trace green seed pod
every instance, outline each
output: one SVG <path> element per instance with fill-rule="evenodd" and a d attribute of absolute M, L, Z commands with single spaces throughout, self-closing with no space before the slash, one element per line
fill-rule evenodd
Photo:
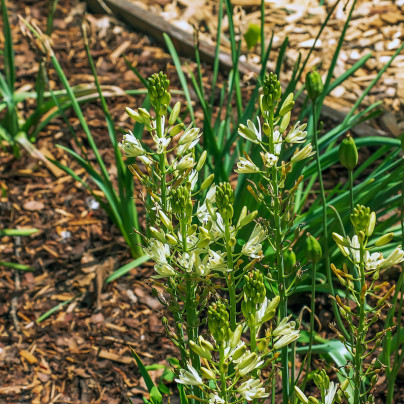
<path fill-rule="evenodd" d="M 283 255 L 284 261 L 285 273 L 288 274 L 292 271 L 296 264 L 296 256 L 293 250 L 291 249 L 286 249 Z"/>
<path fill-rule="evenodd" d="M 339 158 L 340 162 L 345 168 L 349 170 L 353 170 L 357 166 L 358 160 L 358 153 L 356 145 L 354 140 L 350 134 L 347 135 L 343 140 L 340 145 L 339 150 Z"/>
<path fill-rule="evenodd" d="M 322 94 L 323 90 L 323 84 L 322 79 L 319 73 L 314 69 L 306 75 L 306 82 L 305 80 L 306 88 L 309 97 L 312 101 L 313 102 Z"/>
<path fill-rule="evenodd" d="M 319 262 L 321 259 L 322 255 L 322 251 L 321 247 L 319 243 L 311 234 L 307 233 L 307 236 L 305 241 L 306 243 L 305 254 L 307 259 L 313 263 L 315 264 Z"/>

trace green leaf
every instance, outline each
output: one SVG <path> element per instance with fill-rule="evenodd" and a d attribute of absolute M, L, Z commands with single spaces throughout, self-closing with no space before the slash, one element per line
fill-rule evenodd
<path fill-rule="evenodd" d="M 35 322 L 38 324 L 43 321 L 61 308 L 69 303 L 79 296 L 78 294 L 77 296 L 76 296 L 57 305 L 39 317 Z"/>
<path fill-rule="evenodd" d="M 131 352 L 139 368 L 139 370 L 146 384 L 147 390 L 148 388 L 149 393 L 153 393 L 152 392 L 153 387 L 156 387 L 153 382 L 146 368 L 143 364 L 141 360 L 134 349 L 132 348 L 131 347 Z"/>
<path fill-rule="evenodd" d="M 159 390 L 156 386 L 153 386 L 150 393 L 150 399 L 153 404 L 161 404 L 162 402 L 162 396 Z"/>
<path fill-rule="evenodd" d="M 185 387 L 181 384 L 178 384 L 178 388 L 180 395 L 180 403 L 183 404 L 188 404 L 188 400 L 185 393 L 184 388 Z"/>
<path fill-rule="evenodd" d="M 105 282 L 109 283 L 121 277 L 126 274 L 131 270 L 136 267 L 149 260 L 150 258 L 149 256 L 145 255 L 142 256 L 123 266 L 115 271 L 107 278 Z"/>
<path fill-rule="evenodd" d="M 28 228 L 26 229 L 0 229 L 0 236 L 26 236 L 37 233 L 40 230 L 32 228 Z"/>
<path fill-rule="evenodd" d="M 35 268 L 22 264 L 10 262 L 2 261 L 0 261 L 0 268 L 1 266 L 18 270 L 27 272 L 31 272 L 35 271 Z"/>

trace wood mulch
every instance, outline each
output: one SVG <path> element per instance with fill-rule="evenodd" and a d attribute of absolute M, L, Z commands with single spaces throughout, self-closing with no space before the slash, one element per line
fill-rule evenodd
<path fill-rule="evenodd" d="M 166 358 L 178 354 L 165 336 L 161 321 L 161 306 L 143 282 L 153 271 L 148 263 L 113 283 L 106 285 L 101 282 L 115 269 L 131 260 L 123 238 L 105 214 L 82 186 L 63 173 L 48 168 L 23 152 L 21 158 L 15 159 L 7 152 L 0 150 L 0 228 L 38 228 L 39 233 L 26 237 L 1 237 L 0 242 L 0 256 L 3 261 L 16 261 L 35 267 L 35 272 L 24 273 L 0 268 L 0 403 L 126 403 L 128 394 L 136 404 L 147 391 L 130 354 L 130 345 L 138 352 L 146 364 L 167 363 Z M 127 89 L 142 88 L 140 81 L 125 65 L 122 53 L 146 76 L 163 69 L 168 75 L 174 88 L 180 88 L 170 56 L 145 35 L 133 32 L 109 17 L 88 15 L 92 51 L 102 83 Z M 85 6 L 72 0 L 60 0 L 56 13 L 52 37 L 56 54 L 71 84 L 91 83 L 93 79 L 86 58 L 80 29 Z M 16 53 L 18 86 L 33 86 L 37 68 L 36 55 L 18 25 L 18 14 L 37 22 L 41 29 L 45 27 L 48 1 L 8 1 Z M 75 147 L 71 135 L 63 120 L 55 120 L 40 134 L 36 146 L 44 153 L 66 164 L 82 177 L 87 176 L 74 161 L 55 144 Z M 82 108 L 110 174 L 114 177 L 114 159 L 100 105 L 94 101 Z M 125 106 L 139 107 L 144 97 L 123 96 L 107 99 L 115 124 L 124 131 L 131 127 L 124 111 Z M 64 301 L 64 306 L 38 325 L 35 321 L 43 314 Z M 84 136 L 73 113 L 68 112 L 69 120 L 83 142 Z M 61 88 L 55 74 L 50 67 L 51 87 Z M 33 104 L 26 102 L 21 109 L 22 116 L 32 110 Z M 396 402 L 404 402 L 404 391 L 399 390 Z M 320 302 L 325 320 L 326 301 Z M 151 372 L 153 378 L 158 378 L 162 370 Z M 381 398 L 385 383 L 380 382 Z M 204 66 L 208 75 L 210 66 Z"/>

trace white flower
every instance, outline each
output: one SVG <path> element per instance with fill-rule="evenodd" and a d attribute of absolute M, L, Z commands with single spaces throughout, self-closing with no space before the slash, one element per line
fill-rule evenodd
<path fill-rule="evenodd" d="M 302 149 L 297 149 L 291 159 L 292 162 L 297 162 L 307 158 L 315 154 L 315 151 L 312 151 L 312 146 L 310 142 L 308 145 L 307 145 Z"/>
<path fill-rule="evenodd" d="M 262 249 L 261 243 L 266 239 L 266 233 L 261 225 L 257 223 L 254 228 L 252 233 L 247 243 L 243 246 L 241 250 L 242 254 L 246 255 L 252 258 L 258 258 L 259 254 Z"/>
<path fill-rule="evenodd" d="M 179 145 L 185 145 L 190 144 L 197 140 L 201 137 L 202 133 L 200 133 L 200 129 L 198 128 L 194 128 L 192 127 L 193 123 L 191 123 L 186 129 L 182 135 L 181 136 L 178 142 Z"/>
<path fill-rule="evenodd" d="M 258 356 L 255 352 L 251 353 L 250 351 L 246 351 L 246 353 L 237 361 L 238 363 L 237 368 L 240 375 L 242 377 L 256 369 L 258 369 L 264 362 L 259 355 Z"/>
<path fill-rule="evenodd" d="M 225 260 L 226 254 L 226 252 L 222 253 L 221 251 L 216 252 L 212 250 L 209 249 L 209 256 L 207 264 L 207 267 L 211 270 L 225 271 L 229 270 Z"/>
<path fill-rule="evenodd" d="M 199 385 L 203 385 L 203 382 L 197 371 L 192 366 L 188 364 L 188 367 L 189 371 L 182 369 L 180 370 L 179 379 L 175 379 L 176 382 L 180 384 L 199 386 Z"/>
<path fill-rule="evenodd" d="M 258 379 L 249 379 L 241 384 L 237 389 L 238 393 L 240 393 L 247 401 L 251 401 L 254 399 L 268 397 L 269 395 L 262 386 L 263 386 L 263 383 Z"/>
<path fill-rule="evenodd" d="M 351 241 L 350 240 L 351 249 L 351 253 L 353 261 L 355 264 L 359 264 L 360 262 L 360 245 L 359 240 L 357 235 L 354 235 Z"/>
<path fill-rule="evenodd" d="M 171 276 L 176 275 L 176 273 L 173 267 L 170 265 L 166 263 L 167 264 L 156 264 L 154 267 L 155 270 L 159 275 L 164 276 Z"/>
<path fill-rule="evenodd" d="M 274 337 L 279 336 L 281 336 L 289 333 L 293 330 L 295 329 L 296 323 L 295 321 L 288 322 L 291 317 L 291 315 L 283 318 L 279 324 L 272 333 Z"/>
<path fill-rule="evenodd" d="M 269 168 L 275 165 L 278 161 L 279 157 L 275 155 L 268 152 L 265 153 L 261 152 L 261 156 L 264 162 L 265 166 Z"/>
<path fill-rule="evenodd" d="M 261 128 L 259 119 L 257 120 L 258 124 L 258 129 L 255 127 L 254 123 L 250 120 L 247 121 L 247 126 L 246 126 L 242 124 L 239 125 L 238 134 L 243 137 L 257 144 L 261 142 L 262 140 Z"/>
<path fill-rule="evenodd" d="M 209 398 L 209 404 L 225 404 L 225 401 L 216 394 L 212 393 L 210 393 Z"/>
<path fill-rule="evenodd" d="M 287 334 L 282 336 L 279 340 L 275 342 L 274 347 L 277 351 L 278 350 L 289 344 L 293 342 L 299 338 L 299 330 L 294 330 Z"/>
<path fill-rule="evenodd" d="M 240 156 L 240 160 L 237 164 L 237 168 L 235 171 L 238 173 L 255 173 L 259 171 L 259 168 L 252 162 L 245 158 L 241 157 Z"/>
<path fill-rule="evenodd" d="M 136 157 L 141 156 L 146 154 L 146 153 L 139 140 L 135 137 L 131 131 L 129 131 L 129 133 L 124 135 L 123 138 L 122 143 L 118 143 L 119 148 L 123 151 L 126 156 L 131 157 Z"/>
<path fill-rule="evenodd" d="M 189 173 L 187 181 L 190 185 L 190 190 L 192 191 L 195 187 L 196 184 L 198 180 L 198 172 L 195 170 L 193 170 Z"/>
<path fill-rule="evenodd" d="M 179 145 L 177 149 L 177 155 L 182 155 L 185 153 L 190 151 L 198 142 L 202 134 L 199 128 L 191 128 L 192 124 L 190 124 L 181 137 L 179 141 Z"/>
<path fill-rule="evenodd" d="M 370 254 L 369 251 L 365 251 L 364 258 L 365 264 L 365 268 L 369 270 L 374 270 L 380 268 L 384 261 L 383 255 L 379 252 L 377 252 Z"/>
<path fill-rule="evenodd" d="M 281 152 L 282 142 L 282 136 L 278 129 L 273 132 L 273 136 L 274 150 L 275 155 L 279 156 L 280 152 Z"/>
<path fill-rule="evenodd" d="M 202 224 L 205 224 L 211 220 L 211 216 L 207 207 L 206 202 L 208 201 L 212 207 L 214 202 L 215 203 L 216 190 L 216 186 L 212 186 L 209 190 L 206 196 L 204 203 L 200 206 L 198 207 L 197 212 L 197 216 L 199 220 Z M 211 208 L 215 210 L 217 208 Z"/>
<path fill-rule="evenodd" d="M 289 143 L 303 143 L 305 140 L 307 135 L 307 131 L 303 130 L 307 127 L 307 123 L 300 125 L 299 126 L 300 122 L 299 120 L 294 126 L 292 130 L 287 135 L 285 140 Z"/>
<path fill-rule="evenodd" d="M 189 153 L 180 160 L 177 165 L 176 168 L 178 171 L 184 171 L 194 167 L 196 163 L 195 162 L 192 156 L 192 153 Z"/>
<path fill-rule="evenodd" d="M 326 392 L 326 394 L 324 398 L 324 404 L 333 404 L 335 395 L 338 389 L 338 384 L 333 383 L 335 382 L 330 382 L 328 391 L 327 389 Z"/>
<path fill-rule="evenodd" d="M 398 246 L 383 262 L 381 267 L 384 269 L 400 263 L 404 261 L 404 252 L 401 248 L 401 246 Z"/>
<path fill-rule="evenodd" d="M 157 147 L 157 154 L 162 154 L 166 149 L 171 140 L 171 138 L 163 138 L 165 137 L 159 138 L 154 136 L 153 138 L 155 143 Z"/>
<path fill-rule="evenodd" d="M 151 257 L 157 264 L 165 264 L 167 263 L 167 259 L 170 255 L 170 251 L 169 246 L 168 244 L 164 244 L 158 240 L 156 239 L 151 239 L 150 244 L 149 242 L 149 247 L 145 249 L 145 253 Z"/>

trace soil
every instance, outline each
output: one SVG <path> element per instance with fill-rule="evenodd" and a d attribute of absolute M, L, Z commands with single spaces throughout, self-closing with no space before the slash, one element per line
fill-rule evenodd
<path fill-rule="evenodd" d="M 123 237 L 84 187 L 62 172 L 49 168 L 23 151 L 17 160 L 6 150 L 0 150 L 0 228 L 37 228 L 40 232 L 26 237 L 1 237 L 0 242 L 1 259 L 34 266 L 35 272 L 19 272 L 4 268 L 0 268 L 0 403 L 126 403 L 129 395 L 134 403 L 140 403 L 147 390 L 130 354 L 130 347 L 134 348 L 146 364 L 161 363 L 168 366 L 167 357 L 176 356 L 177 351 L 165 335 L 161 323 L 162 307 L 143 280 L 153 273 L 151 264 L 146 263 L 114 282 L 98 287 L 112 271 L 132 260 Z M 122 53 L 145 76 L 163 70 L 168 75 L 175 90 L 180 87 L 170 56 L 149 38 L 103 16 L 87 15 L 86 20 L 89 27 L 92 52 L 102 84 L 116 85 L 125 90 L 143 88 L 139 79 L 126 66 Z M 54 50 L 71 84 L 93 83 L 93 79 L 85 54 L 81 31 L 84 7 L 72 0 L 60 0 L 56 12 L 52 37 Z M 45 30 L 48 1 L 8 1 L 16 55 L 18 88 L 28 84 L 33 88 L 38 67 L 38 55 L 28 39 L 22 35 L 17 15 L 21 14 Z M 57 145 L 75 148 L 71 133 L 63 119 L 51 122 L 39 135 L 35 146 L 45 154 L 66 164 L 82 177 L 86 175 L 76 162 Z M 114 177 L 114 156 L 99 102 L 85 104 L 83 111 L 110 174 Z M 131 125 L 124 112 L 126 106 L 139 107 L 144 96 L 108 98 L 108 106 L 115 123 L 122 131 L 130 129 Z M 80 140 L 86 141 L 75 114 L 68 110 L 69 121 Z M 329 319 L 327 298 L 319 297 L 322 321 Z M 51 88 L 61 88 L 55 73 L 48 65 Z M 38 319 L 61 302 L 66 304 L 38 324 Z M 28 101 L 21 108 L 22 117 L 33 111 L 34 104 Z M 380 380 L 378 402 L 382 401 L 386 381 Z M 396 395 L 396 403 L 404 402 L 404 390 L 402 386 Z M 150 372 L 156 380 L 163 373 L 161 369 Z M 204 66 L 205 73 L 209 74 L 210 66 Z M 202 119 L 202 111 L 197 109 L 197 116 Z M 127 41 L 126 49 L 118 48 Z M 323 336 L 330 332 L 325 326 Z"/>

